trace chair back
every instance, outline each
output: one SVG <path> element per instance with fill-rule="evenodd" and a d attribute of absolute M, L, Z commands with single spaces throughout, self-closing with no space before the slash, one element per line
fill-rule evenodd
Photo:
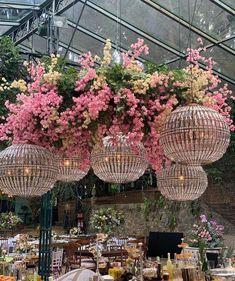
<path fill-rule="evenodd" d="M 0 247 L 5 248 L 7 251 L 8 249 L 8 239 L 6 238 L 0 238 Z"/>
<path fill-rule="evenodd" d="M 52 269 L 60 269 L 62 267 L 63 255 L 63 249 L 58 249 L 60 250 L 54 251 L 52 253 L 52 264 L 51 262 Z"/>
<path fill-rule="evenodd" d="M 66 260 L 71 261 L 77 260 L 78 256 L 78 248 L 81 246 L 76 243 L 68 243 L 68 244 L 64 246 L 64 251 L 65 251 L 64 255 Z"/>
<path fill-rule="evenodd" d="M 198 248 L 190 247 L 186 247 L 185 249 L 184 247 L 182 253 L 185 254 L 189 254 L 191 255 L 190 260 L 190 261 L 193 265 L 197 265 L 198 263 L 201 259 L 200 257 L 200 253 Z"/>

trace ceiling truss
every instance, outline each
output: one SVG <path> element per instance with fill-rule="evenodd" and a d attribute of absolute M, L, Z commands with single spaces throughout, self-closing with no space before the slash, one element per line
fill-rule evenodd
<path fill-rule="evenodd" d="M 47 15 L 51 13 L 52 4 L 53 0 L 48 0 L 41 6 L 39 11 L 33 11 L 17 25 L 13 26 L 6 34 L 11 36 L 16 43 L 20 43 L 37 31 L 39 25 L 43 23 L 45 20 L 42 15 Z M 171 63 L 186 57 L 185 53 L 171 46 L 167 43 L 152 36 L 122 19 L 117 19 L 117 16 L 88 0 L 85 4 L 103 15 L 117 22 L 117 21 L 123 26 L 134 32 L 143 38 L 161 47 L 178 57 L 165 63 Z M 230 54 L 235 55 L 235 50 L 224 44 L 225 41 L 233 39 L 235 35 L 228 39 L 222 40 L 218 40 L 181 18 L 151 0 L 140 0 L 170 18 L 179 24 L 189 29 L 211 42 L 210 44 L 205 47 L 208 49 L 217 46 L 224 50 Z M 57 0 L 55 15 L 60 15 L 75 4 L 79 2 L 85 3 L 85 0 Z M 78 25 L 77 29 L 91 37 L 103 43 L 106 39 L 82 26 Z M 231 14 L 235 16 L 235 11 L 230 7 L 221 1 L 219 0 L 209 0 L 219 6 Z M 235 80 L 217 71 L 218 76 L 235 85 Z M 68 19 L 68 24 L 75 29 L 76 24 Z M 69 49 L 75 53 L 80 54 L 80 51 L 70 47 Z M 65 48 L 68 45 L 59 41 L 59 45 Z M 3 5 L 6 3 L 0 3 Z"/>

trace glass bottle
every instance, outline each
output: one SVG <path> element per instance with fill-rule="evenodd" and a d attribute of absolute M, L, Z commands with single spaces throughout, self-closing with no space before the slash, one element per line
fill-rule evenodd
<path fill-rule="evenodd" d="M 169 279 L 172 280 L 173 278 L 173 265 L 170 257 L 170 253 L 168 253 L 168 257 L 166 266 L 167 270 L 167 271 L 169 274 Z"/>
<path fill-rule="evenodd" d="M 160 257 L 157 257 L 157 276 L 156 280 L 158 281 L 162 280 L 161 269 L 161 264 Z"/>

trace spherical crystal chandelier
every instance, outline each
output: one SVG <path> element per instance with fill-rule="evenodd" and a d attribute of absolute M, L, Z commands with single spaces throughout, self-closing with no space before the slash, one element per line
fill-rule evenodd
<path fill-rule="evenodd" d="M 39 196 L 45 193 L 52 188 L 56 180 L 58 172 L 58 167 L 57 160 L 51 152 L 45 148 L 36 145 L 26 144 L 14 144 L 4 150 L 0 152 L 0 186 L 2 186 L 4 192 L 15 196 L 28 197 Z"/>
<path fill-rule="evenodd" d="M 60 181 L 67 182 L 78 181 L 82 179 L 88 172 L 90 168 L 87 164 L 86 167 L 82 168 L 81 167 L 81 157 L 70 157 L 72 158 L 66 157 L 60 157 L 58 161 L 59 165 L 59 170 L 57 179 Z"/>
<path fill-rule="evenodd" d="M 91 154 L 91 165 L 93 169 L 95 174 L 102 180 L 106 182 L 115 183 L 126 183 L 131 182 L 136 180 L 143 175 L 148 165 L 147 161 L 145 159 L 145 150 L 142 142 L 135 146 L 128 141 L 128 137 L 122 136 L 118 136 L 115 141 L 110 137 L 105 137 L 103 140 L 103 145 L 96 144 Z"/>
<path fill-rule="evenodd" d="M 168 116 L 161 130 L 160 140 L 159 141 L 164 153 L 170 160 L 186 164 L 197 164 L 201 165 L 213 162 L 221 158 L 226 151 L 230 140 L 230 133 L 229 128 L 223 116 L 213 109 L 203 106 L 193 104 L 191 105 L 179 107 Z"/>
<path fill-rule="evenodd" d="M 207 175 L 201 166 L 197 165 L 186 165 L 176 164 L 161 170 L 157 177 L 158 188 L 163 196 L 171 200 L 179 201 L 183 201 L 194 200 L 200 197 L 204 193 L 206 189 L 208 184 Z"/>

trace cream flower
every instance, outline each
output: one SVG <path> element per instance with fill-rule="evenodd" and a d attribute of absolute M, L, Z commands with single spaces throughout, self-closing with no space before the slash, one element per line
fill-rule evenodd
<path fill-rule="evenodd" d="M 111 55 L 110 51 L 112 46 L 111 43 L 110 39 L 107 39 L 103 50 L 103 58 L 101 64 L 104 65 L 109 65 L 111 61 Z"/>
<path fill-rule="evenodd" d="M 18 89 L 22 92 L 26 92 L 27 90 L 27 86 L 25 81 L 21 79 L 17 80 L 15 80 L 11 83 L 10 88 L 14 88 Z"/>
<path fill-rule="evenodd" d="M 52 72 L 45 73 L 43 76 L 44 81 L 48 83 L 54 84 L 58 83 L 57 82 L 60 78 L 62 74 L 57 71 L 50 71 Z"/>

